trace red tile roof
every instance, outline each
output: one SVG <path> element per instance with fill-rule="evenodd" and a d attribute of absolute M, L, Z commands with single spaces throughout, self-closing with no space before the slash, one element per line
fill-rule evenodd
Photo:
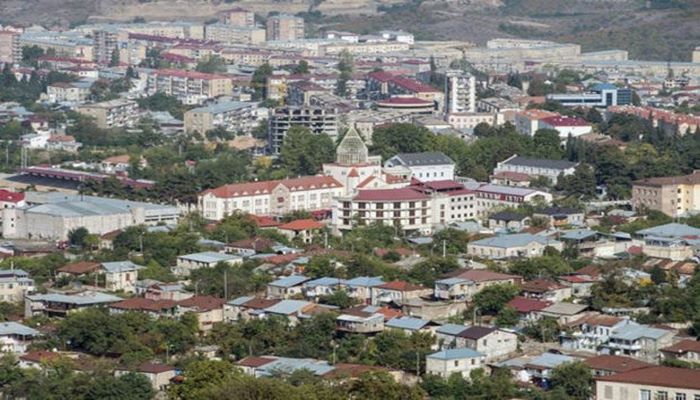
<path fill-rule="evenodd" d="M 683 340 L 673 345 L 662 349 L 661 351 L 670 353 L 679 354 L 684 354 L 690 352 L 700 353 L 700 342 L 695 340 Z"/>
<path fill-rule="evenodd" d="M 284 186 L 293 192 L 325 188 L 341 188 L 342 184 L 330 176 L 310 176 L 290 179 L 233 184 L 226 185 L 203 192 L 202 194 L 211 194 L 217 197 L 226 198 L 267 194 L 271 193 L 273 189 L 280 185 Z"/>
<path fill-rule="evenodd" d="M 137 371 L 144 373 L 157 374 L 176 370 L 176 368 L 172 366 L 164 364 L 148 363 L 143 363 L 137 367 Z"/>
<path fill-rule="evenodd" d="M 354 198 L 355 201 L 398 201 L 421 200 L 427 200 L 429 196 L 415 190 L 408 188 L 400 188 L 398 189 L 373 189 L 361 190 Z"/>
<path fill-rule="evenodd" d="M 123 300 L 110 305 L 110 308 L 115 308 L 125 310 L 150 311 L 157 312 L 161 312 L 165 310 L 173 309 L 177 306 L 177 302 L 172 300 L 155 300 L 137 297 Z"/>
<path fill-rule="evenodd" d="M 637 369 L 650 367 L 654 365 L 633 358 L 613 355 L 601 355 L 585 359 L 583 362 L 593 370 L 602 370 L 617 373 L 625 372 Z"/>
<path fill-rule="evenodd" d="M 263 309 L 268 308 L 280 302 L 282 300 L 276 299 L 254 298 L 242 304 L 244 307 L 252 309 Z"/>
<path fill-rule="evenodd" d="M 178 302 L 178 305 L 187 308 L 193 308 L 199 311 L 209 311 L 222 308 L 225 302 L 223 299 L 210 296 L 194 296 L 192 297 Z"/>
<path fill-rule="evenodd" d="M 660 366 L 653 366 L 653 367 L 637 369 L 608 376 L 595 377 L 596 381 L 627 383 L 670 388 L 679 388 L 696 390 L 700 390 L 700 370 L 689 369 Z"/>
<path fill-rule="evenodd" d="M 19 359 L 23 361 L 27 361 L 31 362 L 40 363 L 40 362 L 53 360 L 60 357 L 60 353 L 48 351 L 44 351 L 40 350 L 41 351 L 32 351 L 20 356 Z"/>
<path fill-rule="evenodd" d="M 295 220 L 288 223 L 282 225 L 278 227 L 278 229 L 285 230 L 296 231 L 294 232 L 309 230 L 316 230 L 321 229 L 325 227 L 325 225 L 316 221 L 312 219 L 302 219 L 298 220 Z"/>
<path fill-rule="evenodd" d="M 530 292 L 544 292 L 567 288 L 565 286 L 553 281 L 544 279 L 536 279 L 534 280 L 526 281 L 521 284 L 522 290 Z"/>
<path fill-rule="evenodd" d="M 80 275 L 96 271 L 100 267 L 99 263 L 87 261 L 81 261 L 76 263 L 66 265 L 58 269 L 57 272 L 61 272 L 76 275 Z"/>
<path fill-rule="evenodd" d="M 550 302 L 542 301 L 535 299 L 517 296 L 505 305 L 514 309 L 520 313 L 527 313 L 541 310 L 547 307 L 552 304 Z"/>
<path fill-rule="evenodd" d="M 242 359 L 235 364 L 237 365 L 245 367 L 257 368 L 275 361 L 277 358 L 269 357 L 260 357 L 250 356 Z"/>
<path fill-rule="evenodd" d="M 276 227 L 282 224 L 270 216 L 260 216 L 252 215 L 250 216 L 253 220 L 257 227 L 262 228 Z"/>

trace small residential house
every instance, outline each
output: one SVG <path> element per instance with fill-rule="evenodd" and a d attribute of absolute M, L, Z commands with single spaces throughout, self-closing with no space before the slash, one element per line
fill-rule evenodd
<path fill-rule="evenodd" d="M 100 264 L 96 262 L 86 261 L 79 261 L 79 262 L 68 264 L 61 267 L 56 270 L 58 278 L 66 277 L 77 278 L 83 277 L 96 272 L 100 269 Z"/>
<path fill-rule="evenodd" d="M 442 349 L 455 348 L 457 345 L 457 339 L 459 334 L 464 331 L 469 327 L 465 325 L 449 323 L 436 327 L 435 332 L 436 340 L 438 349 Z"/>
<path fill-rule="evenodd" d="M 629 356 L 652 362 L 658 361 L 661 357 L 660 349 L 671 346 L 675 335 L 674 331 L 646 326 L 631 321 L 626 324 L 613 330 L 610 335 L 608 342 L 603 345 L 603 352 L 608 354 L 623 355 Z"/>
<path fill-rule="evenodd" d="M 245 258 L 256 254 L 265 252 L 277 244 L 274 240 L 262 237 L 255 237 L 253 238 L 240 240 L 230 243 L 225 246 L 225 252 L 231 254 L 235 254 Z"/>
<path fill-rule="evenodd" d="M 571 287 L 546 279 L 533 279 L 535 280 L 525 281 L 521 284 L 521 295 L 526 297 L 553 303 L 563 301 L 572 297 L 572 292 Z"/>
<path fill-rule="evenodd" d="M 386 329 L 396 329 L 401 330 L 410 335 L 415 332 L 434 332 L 435 328 L 438 325 L 431 321 L 407 316 L 404 316 L 391 319 L 384 324 Z"/>
<path fill-rule="evenodd" d="M 467 247 L 467 253 L 471 256 L 493 259 L 520 258 L 522 257 L 527 258 L 542 256 L 545 248 L 551 247 L 559 251 L 563 251 L 563 245 L 561 242 L 544 237 L 527 233 L 520 233 L 516 234 L 502 235 L 474 241 L 469 243 Z"/>
<path fill-rule="evenodd" d="M 35 288 L 34 280 L 30 278 L 28 273 L 26 271 L 19 269 L 10 269 L 8 270 L 0 270 L 0 301 L 15 303 L 22 302 L 26 294 L 34 292 Z"/>
<path fill-rule="evenodd" d="M 315 308 L 327 307 L 302 300 L 298 300 L 284 299 L 262 310 L 262 313 L 258 314 L 258 318 L 270 315 L 274 315 L 286 317 L 289 321 L 290 325 L 294 326 L 298 323 L 299 319 L 307 315 Z"/>
<path fill-rule="evenodd" d="M 614 316 L 592 313 L 571 321 L 566 325 L 569 329 L 560 335 L 560 343 L 564 349 L 575 351 L 583 351 L 598 352 L 602 346 L 608 342 L 611 335 L 615 330 L 629 323 L 629 320 Z"/>
<path fill-rule="evenodd" d="M 535 322 L 540 318 L 540 311 L 541 311 L 551 305 L 551 303 L 546 301 L 521 296 L 517 296 L 505 304 L 506 306 L 512 308 L 518 312 L 520 326 L 524 326 L 530 323 Z"/>
<path fill-rule="evenodd" d="M 557 302 L 540 311 L 540 317 L 555 318 L 560 325 L 564 325 L 572 321 L 581 317 L 588 308 L 588 306 L 584 304 L 577 304 L 565 302 Z"/>
<path fill-rule="evenodd" d="M 206 332 L 212 329 L 213 325 L 219 322 L 223 322 L 223 306 L 225 302 L 223 299 L 210 296 L 194 296 L 192 297 L 178 302 L 177 313 L 181 315 L 188 312 L 194 313 L 197 317 L 200 332 Z"/>
<path fill-rule="evenodd" d="M 528 361 L 524 366 L 526 374 L 529 376 L 531 382 L 541 387 L 549 387 L 549 383 L 551 372 L 554 368 L 563 364 L 576 361 L 578 359 L 568 356 L 546 352 Z"/>
<path fill-rule="evenodd" d="M 343 311 L 336 319 L 336 330 L 342 332 L 366 334 L 372 334 L 380 332 L 384 329 L 384 324 L 385 320 L 384 315 L 376 311 L 366 309 L 366 306 L 360 306 Z"/>
<path fill-rule="evenodd" d="M 633 358 L 621 356 L 609 355 L 600 355 L 584 359 L 583 362 L 592 370 L 595 377 L 602 376 L 607 376 L 630 371 L 642 368 L 647 368 L 654 365 Z"/>
<path fill-rule="evenodd" d="M 378 305 L 384 303 L 392 303 L 401 304 L 406 303 L 409 299 L 419 298 L 422 296 L 428 296 L 432 294 L 432 289 L 419 285 L 412 284 L 405 281 L 396 280 L 372 287 L 372 305 Z"/>
<path fill-rule="evenodd" d="M 494 327 L 478 326 L 472 326 L 458 334 L 457 345 L 456 347 L 461 348 L 465 347 L 473 349 L 484 354 L 488 363 L 502 358 L 516 351 L 518 346 L 518 339 L 515 333 Z"/>
<path fill-rule="evenodd" d="M 584 225 L 585 219 L 585 215 L 584 211 L 572 208 L 564 207 L 548 207 L 533 213 L 533 218 L 542 218 L 546 219 L 551 227 L 576 226 Z"/>
<path fill-rule="evenodd" d="M 385 284 L 381 277 L 368 277 L 364 276 L 362 277 L 358 277 L 345 281 L 345 289 L 349 296 L 359 301 L 363 304 L 370 304 L 372 297 L 372 288 Z"/>
<path fill-rule="evenodd" d="M 25 317 L 27 318 L 38 315 L 44 315 L 50 317 L 65 317 L 68 313 L 86 308 L 95 307 L 103 307 L 115 302 L 123 300 L 122 298 L 106 293 L 87 291 L 76 293 L 57 293 L 35 294 L 25 296 Z"/>
<path fill-rule="evenodd" d="M 223 263 L 231 265 L 242 263 L 242 257 L 232 254 L 227 254 L 209 251 L 207 252 L 203 252 L 179 256 L 177 258 L 175 273 L 185 276 L 190 274 L 194 270 L 202 268 L 213 268 L 219 263 Z"/>
<path fill-rule="evenodd" d="M 172 379 L 178 375 L 178 370 L 174 367 L 165 364 L 143 363 L 132 369 L 117 368 L 114 372 L 116 378 L 129 373 L 135 372 L 144 376 L 150 381 L 154 390 L 159 391 L 164 391 L 170 384 Z"/>
<path fill-rule="evenodd" d="M 264 310 L 280 302 L 280 299 L 268 299 L 249 296 L 244 296 L 228 301 L 224 306 L 224 317 L 226 322 L 245 321 L 258 316 L 264 314 Z"/>
<path fill-rule="evenodd" d="M 474 295 L 490 285 L 501 284 L 519 284 L 522 278 L 517 275 L 505 274 L 482 269 L 470 269 L 458 272 L 447 278 L 435 281 L 434 297 L 443 300 L 461 300 L 470 301 Z"/>
<path fill-rule="evenodd" d="M 317 299 L 323 296 L 327 296 L 344 287 L 345 283 L 345 280 L 337 278 L 325 277 L 315 279 L 304 283 L 304 289 L 306 298 Z"/>
<path fill-rule="evenodd" d="M 662 355 L 664 359 L 679 360 L 694 363 L 700 363 L 700 341 L 686 339 L 664 348 L 660 349 Z"/>
<path fill-rule="evenodd" d="M 436 375 L 444 378 L 448 378 L 455 373 L 459 374 L 468 379 L 471 372 L 476 369 L 485 368 L 486 364 L 486 358 L 485 354 L 479 352 L 469 348 L 458 348 L 456 349 L 448 349 L 439 351 L 426 356 L 426 373 Z"/>
<path fill-rule="evenodd" d="M 0 352 L 5 353 L 23 354 L 27 351 L 27 347 L 31 344 L 34 339 L 40 336 L 40 332 L 34 329 L 14 321 L 7 321 L 5 322 L 0 322 Z"/>
<path fill-rule="evenodd" d="M 570 287 L 571 291 L 571 296 L 577 298 L 585 298 L 591 296 L 591 290 L 593 286 L 598 280 L 584 275 L 578 275 L 575 274 L 571 275 L 567 275 L 558 277 L 559 282 L 565 285 Z"/>
<path fill-rule="evenodd" d="M 139 297 L 135 297 L 110 304 L 108 307 L 111 314 L 119 314 L 125 312 L 138 312 L 143 313 L 155 318 L 166 317 L 175 317 L 178 303 L 172 300 L 153 300 Z"/>
<path fill-rule="evenodd" d="M 138 271 L 144 267 L 133 263 L 130 261 L 120 261 L 116 262 L 105 262 L 100 264 L 100 270 L 105 276 L 105 288 L 110 291 L 123 291 L 129 293 L 133 293 L 135 283 L 138 279 Z"/>
<path fill-rule="evenodd" d="M 281 225 L 276 228 L 278 231 L 290 240 L 299 240 L 303 243 L 310 243 L 313 241 L 313 237 L 323 231 L 325 225 L 312 219 L 302 219 L 296 220 Z"/>
<path fill-rule="evenodd" d="M 489 228 L 496 231 L 519 232 L 521 231 L 530 225 L 531 218 L 526 215 L 518 213 L 506 211 L 502 211 L 494 213 L 489 216 Z"/>
<path fill-rule="evenodd" d="M 267 288 L 267 298 L 287 299 L 297 295 L 303 295 L 304 283 L 311 279 L 301 275 L 292 275 L 290 276 L 284 277 L 268 283 Z"/>

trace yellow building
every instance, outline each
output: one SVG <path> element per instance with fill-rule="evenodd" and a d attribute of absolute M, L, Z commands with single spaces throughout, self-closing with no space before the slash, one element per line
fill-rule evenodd
<path fill-rule="evenodd" d="M 660 211 L 670 216 L 675 217 L 682 216 L 695 213 L 700 211 L 700 170 L 692 174 L 683 176 L 659 177 L 645 179 L 634 182 L 632 192 L 632 203 L 635 209 L 645 208 Z"/>

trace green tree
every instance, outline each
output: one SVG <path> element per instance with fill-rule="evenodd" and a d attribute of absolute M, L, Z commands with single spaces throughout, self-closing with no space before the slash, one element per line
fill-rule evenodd
<path fill-rule="evenodd" d="M 216 73 L 222 73 L 226 72 L 226 65 L 224 61 L 221 57 L 217 56 L 210 56 L 198 62 L 195 69 L 199 72 L 215 74 Z"/>
<path fill-rule="evenodd" d="M 309 73 L 309 65 L 308 61 L 304 60 L 300 60 L 298 64 L 295 67 L 293 72 L 296 74 L 305 74 Z"/>
<path fill-rule="evenodd" d="M 372 153 L 381 155 L 383 159 L 387 159 L 399 153 L 410 153 L 430 151 L 434 144 L 434 136 L 427 128 L 405 123 L 399 123 L 379 127 L 373 131 L 373 143 L 370 149 Z"/>
<path fill-rule="evenodd" d="M 565 363 L 557 366 L 552 370 L 550 378 L 553 389 L 563 388 L 569 399 L 578 400 L 587 400 L 593 395 L 593 375 L 591 369 L 581 361 Z"/>
<path fill-rule="evenodd" d="M 90 234 L 88 230 L 84 227 L 81 227 L 70 230 L 68 234 L 68 240 L 71 245 L 82 248 L 86 245 L 86 240 Z"/>
<path fill-rule="evenodd" d="M 519 316 L 518 311 L 511 307 L 506 306 L 501 308 L 497 315 L 496 320 L 496 325 L 500 327 L 511 327 L 516 326 L 519 320 Z"/>
<path fill-rule="evenodd" d="M 116 47 L 111 51 L 109 66 L 111 67 L 115 67 L 119 65 L 120 63 L 120 56 L 119 49 L 120 48 Z"/>
<path fill-rule="evenodd" d="M 331 294 L 324 296 L 320 297 L 320 302 L 326 304 L 336 306 L 342 309 L 345 309 L 351 307 L 357 303 L 357 299 L 349 296 L 347 292 L 343 290 L 336 290 Z"/>
<path fill-rule="evenodd" d="M 314 134 L 309 129 L 295 126 L 289 129 L 285 137 L 280 153 L 281 160 L 286 169 L 295 175 L 313 175 L 319 172 L 322 164 L 333 161 L 335 157 L 335 147 L 332 140 L 326 134 Z"/>
<path fill-rule="evenodd" d="M 506 303 L 513 299 L 520 291 L 517 286 L 510 284 L 498 284 L 488 286 L 476 294 L 473 299 L 473 306 L 479 309 L 482 314 L 495 314 L 499 313 Z"/>
<path fill-rule="evenodd" d="M 251 84 L 254 90 L 254 100 L 264 100 L 267 96 L 267 79 L 273 72 L 272 68 L 267 62 L 256 69 L 252 77 Z"/>

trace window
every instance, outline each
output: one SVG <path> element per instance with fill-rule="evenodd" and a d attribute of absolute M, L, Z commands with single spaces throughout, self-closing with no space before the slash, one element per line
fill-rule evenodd
<path fill-rule="evenodd" d="M 675 398 L 675 400 L 686 400 L 686 394 L 682 393 L 676 393 Z"/>
<path fill-rule="evenodd" d="M 651 394 L 650 390 L 641 389 L 640 391 L 640 395 L 639 399 L 642 400 L 652 400 Z"/>
<path fill-rule="evenodd" d="M 457 367 L 459 366 L 459 360 L 455 360 L 454 362 L 454 366 Z"/>
<path fill-rule="evenodd" d="M 609 385 L 606 385 L 604 388 L 604 399 L 613 399 L 613 387 Z"/>
<path fill-rule="evenodd" d="M 668 400 L 668 393 L 665 391 L 658 391 L 656 394 L 656 400 Z"/>

